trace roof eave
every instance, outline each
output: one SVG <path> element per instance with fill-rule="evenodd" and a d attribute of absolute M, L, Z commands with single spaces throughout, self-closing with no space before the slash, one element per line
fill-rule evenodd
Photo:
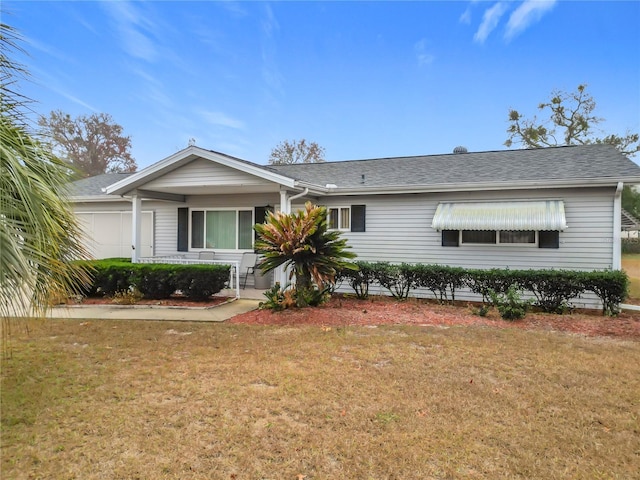
<path fill-rule="evenodd" d="M 431 193 L 465 191 L 496 190 L 519 190 L 537 188 L 563 188 L 616 186 L 620 182 L 632 184 L 640 183 L 640 177 L 615 177 L 617 178 L 594 179 L 556 180 L 508 182 L 486 182 L 455 184 L 409 185 L 383 186 L 343 187 L 328 188 L 326 195 L 330 196 L 343 195 L 396 194 L 401 193 Z"/>
<path fill-rule="evenodd" d="M 112 202 L 123 201 L 123 198 L 119 196 L 102 194 L 103 195 L 82 195 L 72 196 L 68 197 L 70 202 L 75 203 L 105 202 Z"/>

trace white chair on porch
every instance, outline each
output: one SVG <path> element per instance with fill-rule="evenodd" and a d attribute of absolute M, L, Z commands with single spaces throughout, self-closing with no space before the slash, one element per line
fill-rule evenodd
<path fill-rule="evenodd" d="M 251 253 L 247 252 L 243 253 L 238 272 L 239 280 L 244 277 L 243 287 L 241 288 L 246 288 L 247 279 L 249 275 L 254 275 L 255 280 L 255 271 L 256 265 L 258 261 L 258 255 L 255 253 Z"/>

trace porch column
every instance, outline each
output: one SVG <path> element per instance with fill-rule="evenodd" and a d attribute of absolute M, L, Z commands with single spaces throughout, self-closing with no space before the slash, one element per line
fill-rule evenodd
<path fill-rule="evenodd" d="M 280 212 L 286 214 L 290 214 L 291 209 L 290 199 L 287 190 L 280 190 Z M 282 288 L 287 284 L 288 279 L 287 277 L 287 273 L 284 267 L 280 266 L 274 270 L 274 281 L 279 283 Z"/>
<path fill-rule="evenodd" d="M 289 196 L 287 191 L 285 190 L 281 190 L 280 193 L 280 211 L 283 213 L 287 214 L 291 213 L 291 205 Z"/>
<path fill-rule="evenodd" d="M 137 263 L 142 254 L 141 249 L 141 234 L 142 230 L 141 226 L 142 214 L 142 199 L 137 193 L 132 196 L 132 252 L 131 259 L 132 263 Z"/>

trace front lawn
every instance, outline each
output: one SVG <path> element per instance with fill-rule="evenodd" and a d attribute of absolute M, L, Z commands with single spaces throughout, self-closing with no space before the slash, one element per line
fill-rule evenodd
<path fill-rule="evenodd" d="M 630 280 L 629 287 L 629 297 L 625 302 L 633 304 L 640 305 L 640 254 L 624 254 L 622 257 L 622 268 L 627 274 Z"/>
<path fill-rule="evenodd" d="M 13 339 L 13 357 L 2 364 L 2 478 L 285 479 L 550 478 L 633 478 L 640 470 L 639 439 L 640 342 L 553 332 L 470 326 L 259 326 L 228 324 L 65 320 L 43 322 Z"/>

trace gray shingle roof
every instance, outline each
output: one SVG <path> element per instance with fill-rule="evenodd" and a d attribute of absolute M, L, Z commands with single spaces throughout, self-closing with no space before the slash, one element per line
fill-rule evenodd
<path fill-rule="evenodd" d="M 340 188 L 408 186 L 417 185 L 460 185 L 476 183 L 514 183 L 528 181 L 537 181 L 607 179 L 617 180 L 623 177 L 640 177 L 640 167 L 618 152 L 612 145 L 584 145 L 535 149 L 511 150 L 362 160 L 286 165 L 273 165 L 268 167 L 280 173 L 302 181 L 318 185 L 335 184 Z"/>
<path fill-rule="evenodd" d="M 259 165 L 240 159 L 235 160 L 309 184 L 324 187 L 328 184 L 335 184 L 339 189 L 384 188 L 423 186 L 462 187 L 474 184 L 502 184 L 516 186 L 520 183 L 537 182 L 543 184 L 547 182 L 606 180 L 640 183 L 640 167 L 620 153 L 612 146 L 602 144 L 535 149 L 511 150 L 372 159 L 289 165 Z M 109 173 L 78 180 L 71 185 L 71 196 L 104 196 L 102 189 L 132 175 L 125 173 Z"/>
<path fill-rule="evenodd" d="M 132 174 L 130 173 L 106 173 L 99 175 L 85 178 L 72 182 L 69 192 L 71 196 L 96 196 L 105 195 L 102 189 L 123 179 Z"/>

